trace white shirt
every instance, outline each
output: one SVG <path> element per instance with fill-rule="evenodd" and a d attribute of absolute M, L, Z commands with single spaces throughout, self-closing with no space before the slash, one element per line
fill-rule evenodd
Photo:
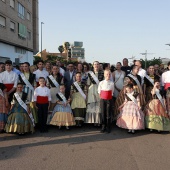
<path fill-rule="evenodd" d="M 71 80 L 73 75 L 73 70 L 71 73 L 69 70 L 70 78 Z"/>
<path fill-rule="evenodd" d="M 144 82 L 144 78 L 146 74 L 146 71 L 144 69 L 140 68 L 138 74 L 139 75 L 141 76 L 142 80 L 142 86 Z"/>
<path fill-rule="evenodd" d="M 0 74 L 0 83 L 7 84 L 14 84 L 13 88 L 14 86 L 16 89 L 18 81 L 18 76 L 15 72 L 11 71 L 10 72 L 6 71 L 5 71 L 1 73 Z"/>
<path fill-rule="evenodd" d="M 60 67 L 59 69 L 60 75 L 61 73 L 63 77 L 65 73 L 65 70 Z"/>
<path fill-rule="evenodd" d="M 167 71 L 163 73 L 161 78 L 162 84 L 163 87 L 165 84 L 166 83 L 170 83 L 170 70 L 168 71 Z"/>
<path fill-rule="evenodd" d="M 50 89 L 45 86 L 43 87 L 40 86 L 38 87 L 34 90 L 34 101 L 37 101 L 37 96 L 43 96 L 43 97 L 47 96 L 48 97 L 48 101 L 51 101 L 51 96 Z"/>
<path fill-rule="evenodd" d="M 106 91 L 112 90 L 112 95 L 113 97 L 114 89 L 114 83 L 113 82 L 109 80 L 107 81 L 108 80 L 104 80 L 100 82 L 98 86 L 98 92 L 100 95 L 101 90 Z"/>
<path fill-rule="evenodd" d="M 33 72 L 36 76 L 36 82 L 39 82 L 39 78 L 42 77 L 44 77 L 46 81 L 47 77 L 48 75 L 49 77 L 49 73 L 45 70 L 42 70 L 42 71 L 38 69 L 39 70 L 37 70 Z"/>

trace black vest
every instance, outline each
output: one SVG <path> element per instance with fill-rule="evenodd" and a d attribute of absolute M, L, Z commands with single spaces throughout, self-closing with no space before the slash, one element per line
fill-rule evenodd
<path fill-rule="evenodd" d="M 32 73 L 29 73 L 29 77 L 28 81 L 29 81 L 31 85 L 33 85 L 36 75 Z M 19 74 L 19 79 L 22 84 L 26 85 L 22 79 L 20 75 Z"/>

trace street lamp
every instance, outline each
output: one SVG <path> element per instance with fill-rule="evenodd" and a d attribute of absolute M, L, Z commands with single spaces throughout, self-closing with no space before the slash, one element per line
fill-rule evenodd
<path fill-rule="evenodd" d="M 45 23 L 41 22 L 41 59 L 42 57 L 42 25 Z"/>

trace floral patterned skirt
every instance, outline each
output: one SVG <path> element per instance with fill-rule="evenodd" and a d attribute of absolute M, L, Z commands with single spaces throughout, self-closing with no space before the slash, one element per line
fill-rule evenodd
<path fill-rule="evenodd" d="M 160 99 L 154 99 L 150 101 L 146 106 L 144 110 L 145 116 L 145 120 L 146 128 L 151 129 L 162 131 L 170 131 L 170 120 L 167 113 L 165 108 L 164 108 L 159 100 Z"/>

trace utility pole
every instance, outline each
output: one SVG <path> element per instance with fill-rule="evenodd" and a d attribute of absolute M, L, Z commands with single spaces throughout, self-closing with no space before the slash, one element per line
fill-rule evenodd
<path fill-rule="evenodd" d="M 42 57 L 42 24 L 43 24 L 45 23 L 41 22 L 41 59 Z"/>
<path fill-rule="evenodd" d="M 145 53 L 141 53 L 139 54 L 145 55 L 145 70 L 146 68 L 147 56 L 149 54 L 155 54 L 153 53 L 148 53 L 146 49 Z"/>

